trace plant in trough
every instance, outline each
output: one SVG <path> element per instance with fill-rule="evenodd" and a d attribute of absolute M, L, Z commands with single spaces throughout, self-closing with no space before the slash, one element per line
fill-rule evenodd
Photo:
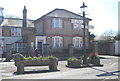
<path fill-rule="evenodd" d="M 24 60 L 32 60 L 32 57 L 25 57 Z"/>
<path fill-rule="evenodd" d="M 67 61 L 67 66 L 69 67 L 76 68 L 81 67 L 81 60 L 80 60 L 75 57 L 70 57 Z"/>
<path fill-rule="evenodd" d="M 100 59 L 97 54 L 93 53 L 91 53 L 87 58 L 88 65 L 89 64 L 98 65 L 96 66 L 101 65 L 100 63 Z"/>
<path fill-rule="evenodd" d="M 79 60 L 75 57 L 71 57 L 67 60 L 70 61 L 77 61 Z"/>
<path fill-rule="evenodd" d="M 43 58 L 44 60 L 53 59 L 58 59 L 56 57 L 52 56 L 47 56 Z"/>
<path fill-rule="evenodd" d="M 49 56 L 43 57 L 39 56 L 41 57 L 24 57 L 24 60 L 43 60 L 56 59 L 56 60 L 58 59 L 54 56 Z"/>

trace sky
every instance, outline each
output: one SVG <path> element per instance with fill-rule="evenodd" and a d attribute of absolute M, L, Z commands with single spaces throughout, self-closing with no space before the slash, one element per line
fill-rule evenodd
<path fill-rule="evenodd" d="M 22 12 L 24 5 L 26 5 L 27 11 L 27 18 L 30 19 L 37 20 L 35 19 L 39 18 L 49 12 L 55 9 L 56 8 L 65 9 L 67 10 L 75 13 L 78 14 L 82 13 L 80 7 L 80 5 L 81 7 L 84 1 L 87 6 L 88 6 L 86 13 L 86 17 L 87 17 L 93 20 L 91 22 L 90 20 L 90 25 L 93 25 L 94 27 L 94 29 L 90 29 L 90 31 L 96 35 L 100 35 L 104 33 L 105 31 L 112 30 L 116 32 L 118 31 L 118 3 L 120 0 L 0 0 L 0 7 L 3 7 L 4 9 L 4 16 L 9 15 L 14 15 L 19 17 L 22 18 Z"/>

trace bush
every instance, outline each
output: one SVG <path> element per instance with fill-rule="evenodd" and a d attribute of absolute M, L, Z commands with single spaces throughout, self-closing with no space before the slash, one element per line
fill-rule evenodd
<path fill-rule="evenodd" d="M 32 57 L 27 57 L 25 58 L 23 59 L 25 60 L 32 60 Z"/>
<path fill-rule="evenodd" d="M 70 61 L 77 61 L 79 60 L 75 57 L 71 57 L 67 60 Z"/>
<path fill-rule="evenodd" d="M 32 57 L 34 58 L 30 57 L 25 57 L 24 60 L 45 60 L 54 59 L 58 59 L 56 57 L 52 56 L 47 56 L 45 57 Z"/>
<path fill-rule="evenodd" d="M 99 57 L 97 56 L 89 56 L 87 57 L 88 61 L 90 59 L 99 59 Z"/>
<path fill-rule="evenodd" d="M 52 56 L 47 56 L 43 58 L 44 60 L 53 59 L 58 59 L 56 57 Z"/>

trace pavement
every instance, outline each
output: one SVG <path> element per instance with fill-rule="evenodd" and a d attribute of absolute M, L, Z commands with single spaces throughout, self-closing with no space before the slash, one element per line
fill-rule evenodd
<path fill-rule="evenodd" d="M 94 67 L 80 68 L 74 69 L 76 68 L 71 68 L 65 67 L 67 63 L 67 61 L 59 61 L 58 70 L 59 71 L 51 72 L 49 71 L 49 67 L 47 66 L 41 66 L 29 67 L 25 67 L 25 72 L 24 74 L 16 75 L 15 73 L 17 69 L 15 65 L 14 66 L 14 62 L 1 62 L 0 65 L 1 79 L 118 79 L 120 76 L 120 68 L 118 67 L 119 63 L 118 61 L 119 57 L 113 56 L 100 55 L 101 60 L 101 64 L 105 64 L 104 65 L 103 67 Z"/>

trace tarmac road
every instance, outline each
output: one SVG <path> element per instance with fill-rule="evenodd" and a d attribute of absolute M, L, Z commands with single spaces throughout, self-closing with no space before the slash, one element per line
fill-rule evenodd
<path fill-rule="evenodd" d="M 25 74 L 15 75 L 14 72 L 16 72 L 16 68 L 14 64 L 14 62 L 2 62 L 1 61 L 0 66 L 2 66 L 0 70 L 1 73 L 2 71 L 2 77 L 0 78 L 5 79 L 118 79 L 118 76 L 120 76 L 120 68 L 118 68 L 118 58 L 120 57 L 112 56 L 100 56 L 101 58 L 101 64 L 105 64 L 104 65 L 103 67 L 95 67 L 79 68 L 76 69 L 72 68 L 68 68 L 64 66 L 67 64 L 67 61 L 59 61 L 58 69 L 61 71 L 51 72 L 49 72 L 48 67 L 49 66 L 45 66 L 31 67 L 26 67 L 25 70 L 26 71 Z"/>

